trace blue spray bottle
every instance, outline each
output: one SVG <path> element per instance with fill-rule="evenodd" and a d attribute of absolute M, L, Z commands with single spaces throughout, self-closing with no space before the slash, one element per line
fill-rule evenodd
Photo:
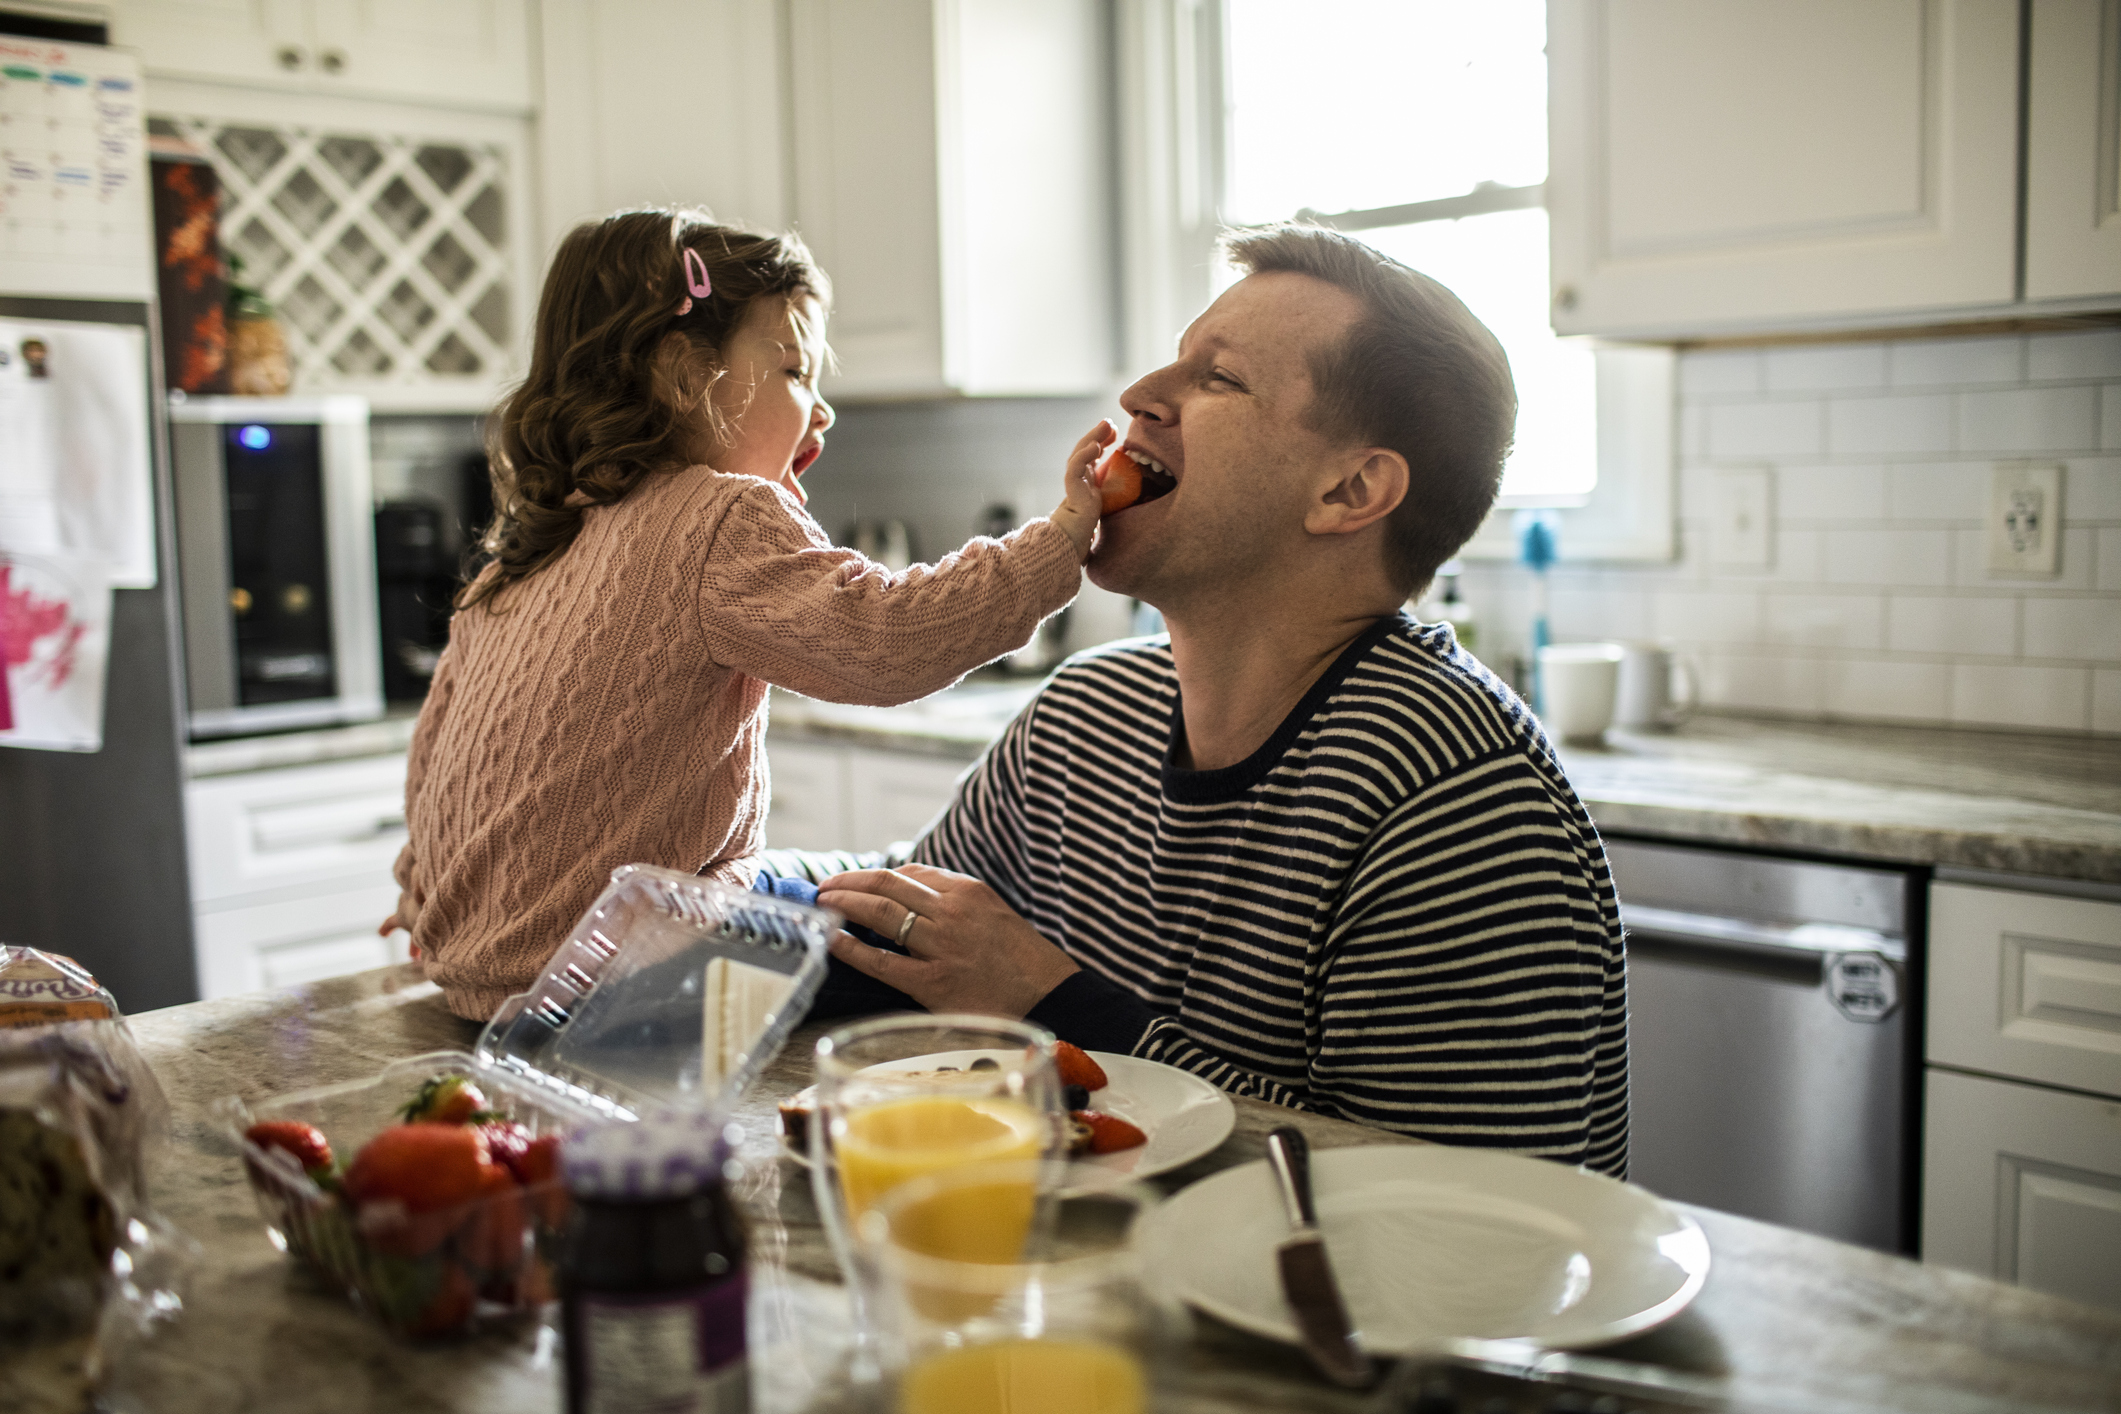
<path fill-rule="evenodd" d="M 1558 554 L 1556 530 L 1551 512 L 1540 510 L 1517 511 L 1514 521 L 1521 561 L 1533 573 L 1533 592 L 1529 647 L 1528 696 L 1534 713 L 1544 715 L 1545 709 L 1539 651 L 1549 644 L 1549 570 Z"/>

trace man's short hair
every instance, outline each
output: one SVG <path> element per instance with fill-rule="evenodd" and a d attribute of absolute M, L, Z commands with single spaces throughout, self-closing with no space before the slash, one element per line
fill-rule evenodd
<path fill-rule="evenodd" d="M 1439 566 L 1472 537 L 1493 505 L 1515 430 L 1517 399 L 1507 357 L 1494 335 L 1446 287 L 1340 232 L 1311 225 L 1283 223 L 1224 235 L 1225 258 L 1248 274 L 1284 271 L 1312 276 L 1354 294 L 1365 311 L 1336 345 L 1313 352 L 1310 371 L 1315 394 L 1308 420 L 1314 429 L 1337 440 L 1392 449 L 1405 458 L 1411 474 L 1408 495 L 1387 521 L 1387 570 L 1409 596 L 1421 592 Z"/>

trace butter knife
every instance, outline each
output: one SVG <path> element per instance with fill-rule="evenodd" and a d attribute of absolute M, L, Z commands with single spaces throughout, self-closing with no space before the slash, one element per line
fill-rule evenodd
<path fill-rule="evenodd" d="M 1277 1248 L 1277 1260 L 1284 1298 L 1295 1317 L 1306 1349 L 1322 1372 L 1335 1383 L 1350 1388 L 1366 1388 L 1374 1379 L 1374 1365 L 1354 1341 L 1352 1326 L 1329 1263 L 1316 1215 L 1311 1188 L 1308 1143 L 1299 1129 L 1284 1126 L 1271 1131 L 1267 1142 L 1269 1163 L 1277 1179 L 1294 1233 Z"/>

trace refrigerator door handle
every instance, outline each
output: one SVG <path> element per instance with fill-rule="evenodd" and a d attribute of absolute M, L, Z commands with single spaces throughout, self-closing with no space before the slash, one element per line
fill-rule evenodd
<path fill-rule="evenodd" d="M 1844 953 L 1874 953 L 1897 964 L 1906 961 L 1906 939 L 1863 927 L 1825 923 L 1787 924 L 1737 918 L 1622 902 L 1621 913 L 1627 931 L 1706 948 L 1770 953 L 1793 958 L 1818 959 Z"/>

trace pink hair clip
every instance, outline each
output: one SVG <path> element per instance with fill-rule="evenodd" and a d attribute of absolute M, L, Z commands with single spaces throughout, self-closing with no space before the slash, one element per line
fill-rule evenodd
<path fill-rule="evenodd" d="M 695 298 L 707 298 L 712 292 L 712 285 L 703 259 L 695 249 L 686 247 L 682 256 L 689 294 L 682 302 L 678 311 L 678 318 L 691 313 Z"/>

